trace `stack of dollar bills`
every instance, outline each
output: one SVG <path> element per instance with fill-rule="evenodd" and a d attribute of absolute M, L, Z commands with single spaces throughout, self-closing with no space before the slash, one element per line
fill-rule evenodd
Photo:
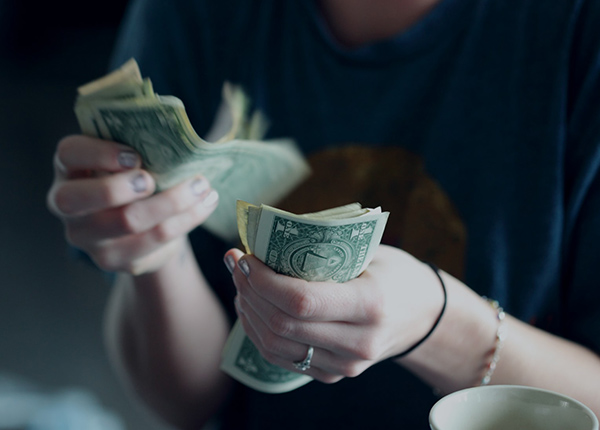
<path fill-rule="evenodd" d="M 196 174 L 201 174 L 207 177 L 220 196 L 219 206 L 203 226 L 218 236 L 230 242 L 237 237 L 236 218 L 236 200 L 240 199 L 251 202 L 273 204 L 292 190 L 309 174 L 309 166 L 293 141 L 289 139 L 263 140 L 267 127 L 267 122 L 260 112 L 248 115 L 249 102 L 240 88 L 225 83 L 223 90 L 225 108 L 220 111 L 229 118 L 223 122 L 230 128 L 217 139 L 210 142 L 199 137 L 194 130 L 188 118 L 181 100 L 173 96 L 161 96 L 154 93 L 150 79 L 143 79 L 136 61 L 131 59 L 114 72 L 78 88 L 75 111 L 81 129 L 84 134 L 129 145 L 141 154 L 145 168 L 154 176 L 159 191 L 166 189 Z"/>
<path fill-rule="evenodd" d="M 265 205 L 256 206 L 243 201 L 237 201 L 237 217 L 239 234 L 248 254 L 252 254 L 278 273 L 310 281 L 322 281 L 345 282 L 357 277 L 365 270 L 372 259 L 380 243 L 389 214 L 377 209 L 363 208 L 357 203 L 309 214 L 297 215 Z M 311 381 L 309 376 L 283 369 L 266 361 L 245 334 L 239 320 L 235 324 L 224 348 L 221 366 L 222 370 L 246 385 L 259 391 L 270 393 L 280 393 L 293 390 Z"/>

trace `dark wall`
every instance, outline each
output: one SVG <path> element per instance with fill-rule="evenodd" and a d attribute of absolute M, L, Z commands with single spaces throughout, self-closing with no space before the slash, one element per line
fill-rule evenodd
<path fill-rule="evenodd" d="M 154 430 L 163 428 L 127 394 L 110 366 L 102 338 L 102 318 L 111 286 L 100 271 L 73 256 L 65 240 L 62 224 L 47 210 L 45 199 L 53 177 L 52 158 L 57 143 L 62 136 L 79 132 L 73 106 L 77 87 L 105 73 L 126 1 L 0 0 L 0 368 L 0 393 L 5 396 L 2 376 L 8 375 L 33 384 L 47 394 L 75 388 L 91 393 L 103 407 L 115 412 L 126 424 L 128 430 Z"/>
<path fill-rule="evenodd" d="M 57 42 L 61 33 L 67 30 L 78 29 L 111 28 L 118 26 L 126 6 L 127 0 L 85 1 L 68 0 L 47 1 L 33 0 L 0 0 L 0 46 L 5 55 L 14 56 L 22 56 L 40 54 Z"/>

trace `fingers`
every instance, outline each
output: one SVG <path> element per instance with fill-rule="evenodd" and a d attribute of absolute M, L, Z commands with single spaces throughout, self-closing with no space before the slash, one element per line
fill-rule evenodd
<path fill-rule="evenodd" d="M 79 172 L 90 170 L 96 171 L 117 172 L 141 167 L 141 160 L 139 155 L 128 146 L 95 138 L 78 135 L 65 137 L 58 144 L 54 159 L 55 167 L 67 177 L 71 177 Z"/>
<path fill-rule="evenodd" d="M 244 279 L 236 283 L 239 291 L 243 289 L 244 293 L 239 293 L 238 307 L 241 311 L 248 315 L 251 323 L 260 337 L 268 337 L 272 334 L 278 337 L 292 340 L 302 344 L 307 344 L 328 349 L 342 355 L 350 357 L 356 356 L 354 346 L 360 343 L 360 337 L 361 333 L 360 326 L 344 322 L 331 321 L 327 322 L 304 321 L 295 318 L 276 307 L 256 294 L 252 288 L 243 287 Z"/>
<path fill-rule="evenodd" d="M 141 233 L 149 230 L 166 221 L 171 217 L 184 212 L 190 211 L 191 223 L 194 224 L 203 220 L 212 212 L 211 208 L 217 203 L 218 196 L 204 177 L 195 177 L 160 193 L 147 198 L 135 201 L 127 205 L 109 209 L 101 212 L 95 212 L 72 220 L 67 226 L 67 236 L 70 242 L 79 246 L 99 240 Z M 200 205 L 194 209 L 194 205 Z M 210 213 L 205 213 L 208 209 Z"/>
<path fill-rule="evenodd" d="M 322 287 L 327 283 L 308 283 L 295 279 L 284 285 L 285 276 L 277 275 L 253 257 L 245 255 L 238 250 L 232 250 L 225 254 L 225 263 L 232 273 L 238 292 L 236 299 L 236 308 L 245 332 L 257 347 L 264 358 L 270 362 L 291 371 L 298 371 L 293 365 L 294 361 L 302 360 L 310 344 L 316 349 L 310 369 L 305 373 L 323 382 L 335 382 L 344 377 L 355 377 L 373 364 L 378 356 L 378 341 L 371 336 L 372 332 L 360 325 L 326 318 L 299 319 L 283 310 L 264 298 L 261 293 L 266 289 L 270 289 L 269 282 L 280 281 L 279 286 L 272 287 L 284 291 L 288 287 L 306 289 Z M 299 281 L 298 286 L 292 281 Z M 280 301 L 286 303 L 285 299 Z"/>
<path fill-rule="evenodd" d="M 342 322 L 308 322 L 295 319 L 262 300 L 257 306 L 256 299 L 251 297 L 249 302 L 244 296 L 238 295 L 237 307 L 247 318 L 266 347 L 275 339 L 285 339 L 302 344 L 310 344 L 334 352 L 338 355 L 349 358 L 368 358 L 361 352 L 365 350 L 363 339 L 364 333 L 360 326 Z"/>
<path fill-rule="evenodd" d="M 148 172 L 140 169 L 141 161 L 139 155 L 127 146 L 85 136 L 69 136 L 59 142 L 54 158 L 55 180 L 48 194 L 47 203 L 50 210 L 59 217 L 84 215 L 99 210 L 118 206 L 148 196 L 154 192 L 155 182 Z"/>
<path fill-rule="evenodd" d="M 92 240 L 86 238 L 85 231 L 94 231 L 92 227 L 81 228 L 75 236 L 70 238 L 74 245 L 84 249 L 93 259 L 98 266 L 107 271 L 131 271 L 132 263 L 141 258 L 148 256 L 157 250 L 182 237 L 201 224 L 209 217 L 218 205 L 218 194 L 213 190 L 209 188 L 193 202 L 186 202 L 190 206 L 183 209 L 171 206 L 171 212 L 163 211 L 164 218 L 147 230 L 137 233 L 126 235 L 112 239 L 100 240 Z M 167 200 L 158 195 L 151 198 L 156 198 L 157 202 L 151 202 L 150 206 Z M 145 219 L 140 222 L 153 224 L 156 219 L 149 221 Z M 176 190 L 170 190 L 174 195 Z M 105 228 L 110 228 L 106 223 Z"/>
<path fill-rule="evenodd" d="M 240 258 L 238 266 L 247 268 L 251 275 L 247 276 L 248 284 L 240 283 L 239 291 L 242 296 L 259 297 L 295 319 L 307 321 L 341 321 L 353 323 L 370 322 L 376 314 L 376 303 L 373 299 L 373 291 L 369 294 L 364 281 L 357 279 L 341 284 L 330 282 L 310 282 L 278 274 L 259 261 L 256 257 L 249 255 Z M 239 275 L 233 278 L 239 279 Z"/>
<path fill-rule="evenodd" d="M 260 352 L 261 356 L 271 363 L 285 369 L 294 372 L 299 372 L 294 365 L 294 361 L 302 361 L 306 355 L 308 346 L 282 338 L 276 336 L 272 337 L 261 337 L 245 313 L 238 311 L 244 331 Z M 311 362 L 311 367 L 303 373 L 325 383 L 334 383 L 346 376 L 357 376 L 353 374 L 346 375 L 339 370 L 349 367 L 345 363 L 340 362 L 336 356 L 327 350 L 318 348 L 314 348 L 313 358 Z"/>
<path fill-rule="evenodd" d="M 180 248 L 181 241 L 188 233 L 206 220 L 218 205 L 218 194 L 204 177 L 193 178 L 160 193 L 154 194 L 156 186 L 154 179 L 146 170 L 142 169 L 140 155 L 127 146 L 84 136 L 70 136 L 60 141 L 54 157 L 55 175 L 54 182 L 47 196 L 48 208 L 64 222 L 67 239 L 70 243 L 86 252 L 100 268 L 109 271 L 124 271 L 135 274 L 140 274 L 161 266 Z"/>
<path fill-rule="evenodd" d="M 51 210 L 60 216 L 81 216 L 105 209 L 114 208 L 151 195 L 155 189 L 155 182 L 149 173 L 140 169 L 136 169 L 129 171 L 105 176 L 60 182 L 55 183 L 49 193 L 48 203 Z"/>

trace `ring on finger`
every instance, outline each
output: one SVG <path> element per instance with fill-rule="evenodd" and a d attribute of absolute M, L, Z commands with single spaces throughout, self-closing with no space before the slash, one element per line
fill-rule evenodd
<path fill-rule="evenodd" d="M 310 369 L 311 365 L 312 358 L 314 353 L 314 347 L 309 345 L 308 352 L 307 350 L 307 354 L 305 357 L 302 361 L 297 361 L 293 362 L 294 367 L 299 370 L 303 372 L 309 369 Z"/>

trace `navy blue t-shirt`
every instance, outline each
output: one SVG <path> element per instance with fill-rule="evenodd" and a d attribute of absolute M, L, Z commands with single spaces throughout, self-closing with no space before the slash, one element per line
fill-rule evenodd
<path fill-rule="evenodd" d="M 507 313 L 600 352 L 600 287 L 596 270 L 600 262 L 600 143 L 600 0 L 442 0 L 424 19 L 396 37 L 355 49 L 344 48 L 332 35 L 312 0 L 223 0 L 219 1 L 135 0 L 131 5 L 115 53 L 113 67 L 134 56 L 158 93 L 181 97 L 196 131 L 202 136 L 209 129 L 218 106 L 224 80 L 240 84 L 271 125 L 269 137 L 294 137 L 315 169 L 312 177 L 281 204 L 292 211 L 312 211 L 354 201 L 391 211 L 384 242 L 404 249 L 422 259 L 434 262 L 479 293 L 499 300 Z M 225 428 L 274 429 L 364 428 L 427 429 L 427 413 L 436 399 L 429 387 L 394 363 L 379 363 L 360 376 L 331 385 L 314 382 L 287 394 L 268 395 L 240 386 L 224 414 Z M 191 236 L 202 267 L 230 312 L 233 286 L 220 260 L 227 247 L 199 227 Z"/>

